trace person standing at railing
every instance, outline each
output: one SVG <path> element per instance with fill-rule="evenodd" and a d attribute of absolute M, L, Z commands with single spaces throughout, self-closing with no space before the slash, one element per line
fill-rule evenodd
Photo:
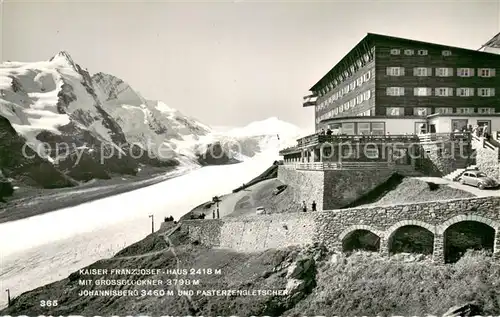
<path fill-rule="evenodd" d="M 490 135 L 487 123 L 486 125 L 483 126 L 483 135 L 486 140 L 489 141 Z"/>
<path fill-rule="evenodd" d="M 313 200 L 311 207 L 312 207 L 312 211 L 316 211 L 316 202 Z"/>
<path fill-rule="evenodd" d="M 332 131 L 329 127 L 326 132 L 326 135 L 331 136 L 332 135 Z"/>
<path fill-rule="evenodd" d="M 305 201 L 303 201 L 302 204 L 302 210 L 303 212 L 307 212 L 307 205 Z"/>

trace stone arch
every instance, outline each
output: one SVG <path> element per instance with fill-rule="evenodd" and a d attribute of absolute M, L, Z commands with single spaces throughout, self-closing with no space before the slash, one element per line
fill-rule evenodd
<path fill-rule="evenodd" d="M 488 250 L 493 253 L 498 250 L 497 238 L 500 229 L 499 222 L 485 217 L 473 215 L 460 215 L 451 218 L 446 221 L 440 226 L 439 231 L 443 239 L 443 245 L 444 259 L 446 263 L 452 263 L 458 261 L 467 250 Z"/>
<path fill-rule="evenodd" d="M 500 222 L 485 217 L 473 215 L 464 215 L 466 214 L 462 215 L 455 216 L 447 220 L 441 225 L 437 228 L 437 233 L 441 235 L 451 226 L 457 223 L 465 221 L 473 221 L 482 223 L 487 225 L 491 227 L 497 231 L 500 227 Z"/>
<path fill-rule="evenodd" d="M 352 225 L 354 226 L 350 226 L 344 230 L 339 234 L 338 239 L 341 241 L 349 234 L 355 231 L 360 230 L 364 230 L 369 231 L 382 238 L 384 234 L 384 232 L 377 229 L 371 226 L 367 225 Z"/>
<path fill-rule="evenodd" d="M 349 252 L 357 250 L 374 251 L 380 251 L 380 242 L 382 237 L 383 232 L 376 229 L 370 226 L 366 225 L 356 225 L 348 228 L 341 233 L 338 237 L 342 246 L 342 252 Z"/>
<path fill-rule="evenodd" d="M 436 226 L 428 224 L 428 223 L 422 221 L 416 220 L 403 220 L 396 223 L 390 227 L 385 231 L 385 238 L 390 239 L 393 234 L 400 228 L 406 226 L 417 226 L 422 227 L 426 229 L 435 235 L 436 235 L 437 231 L 437 230 Z"/>
<path fill-rule="evenodd" d="M 406 252 L 410 253 L 433 254 L 434 244 L 436 234 L 436 226 L 417 220 L 404 220 L 398 222 L 387 229 L 386 234 L 387 251 L 390 253 L 395 253 Z"/>

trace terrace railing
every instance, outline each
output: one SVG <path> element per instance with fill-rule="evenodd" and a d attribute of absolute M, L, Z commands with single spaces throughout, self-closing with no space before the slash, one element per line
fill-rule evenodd
<path fill-rule="evenodd" d="M 299 170 L 348 170 L 371 169 L 394 169 L 397 165 L 393 162 L 312 162 L 310 163 L 286 163 L 285 165 L 290 168 L 293 168 Z"/>
<path fill-rule="evenodd" d="M 362 142 L 402 142 L 406 143 L 413 142 L 419 142 L 419 139 L 417 135 L 326 135 L 314 134 L 302 138 L 297 140 L 299 147 L 305 147 L 327 142 L 334 143 Z"/>
<path fill-rule="evenodd" d="M 467 142 L 471 140 L 472 134 L 469 132 L 454 132 L 452 133 L 435 133 L 419 134 L 418 136 L 420 140 L 421 143 L 442 142 L 440 141 L 463 141 Z"/>

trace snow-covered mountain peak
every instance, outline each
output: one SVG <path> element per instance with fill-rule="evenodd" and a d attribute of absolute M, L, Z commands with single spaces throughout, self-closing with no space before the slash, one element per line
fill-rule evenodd
<path fill-rule="evenodd" d="M 72 69 L 77 70 L 76 64 L 73 60 L 71 56 L 68 52 L 63 50 L 58 53 L 49 60 L 49 62 L 51 62 L 60 66 L 64 66 L 74 68 Z"/>
<path fill-rule="evenodd" d="M 226 134 L 234 136 L 251 136 L 274 135 L 282 135 L 290 137 L 297 136 L 301 135 L 301 130 L 296 126 L 290 123 L 283 121 L 276 117 L 272 117 L 259 121 L 252 122 L 246 126 L 241 128 L 237 128 L 229 130 Z"/>

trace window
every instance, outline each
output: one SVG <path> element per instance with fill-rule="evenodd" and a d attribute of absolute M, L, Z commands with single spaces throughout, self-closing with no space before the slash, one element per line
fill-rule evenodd
<path fill-rule="evenodd" d="M 449 114 L 453 113 L 453 108 L 449 108 L 447 107 L 445 108 L 436 108 L 435 112 L 437 113 L 444 114 Z"/>
<path fill-rule="evenodd" d="M 417 68 L 414 68 L 414 76 L 431 76 L 432 72 L 432 68 L 419 67 L 415 67 Z"/>
<path fill-rule="evenodd" d="M 453 76 L 453 68 L 436 68 L 436 76 L 441 77 L 446 77 Z"/>
<path fill-rule="evenodd" d="M 479 88 L 478 91 L 478 95 L 483 97 L 487 97 L 494 96 L 495 94 L 495 89 L 493 88 Z"/>
<path fill-rule="evenodd" d="M 474 76 L 474 69 L 472 68 L 458 68 L 457 72 L 457 76 L 464 77 L 470 77 Z"/>
<path fill-rule="evenodd" d="M 403 96 L 404 94 L 404 87 L 387 87 L 386 90 L 386 94 L 390 96 Z"/>
<path fill-rule="evenodd" d="M 409 55 L 414 55 L 414 50 L 409 49 L 405 49 L 407 50 L 404 50 L 404 54 L 407 55 L 411 56 Z"/>
<path fill-rule="evenodd" d="M 430 114 L 430 112 L 429 108 L 414 108 L 413 114 L 417 116 L 425 116 L 429 114 Z"/>
<path fill-rule="evenodd" d="M 354 98 L 350 100 L 349 103 L 349 107 L 352 108 L 356 105 L 356 99 Z"/>
<path fill-rule="evenodd" d="M 457 88 L 457 90 L 456 95 L 459 96 L 465 97 L 474 96 L 474 88 Z"/>
<path fill-rule="evenodd" d="M 432 88 L 422 87 L 418 87 L 414 88 L 414 95 L 417 96 L 431 96 L 432 94 Z"/>
<path fill-rule="evenodd" d="M 369 81 L 371 77 L 371 73 L 369 72 L 368 72 L 364 74 L 363 78 L 364 82 L 365 82 Z"/>
<path fill-rule="evenodd" d="M 370 78 L 374 78 L 375 76 L 375 69 L 372 69 L 370 72 Z"/>
<path fill-rule="evenodd" d="M 351 66 L 349 67 L 351 68 L 349 68 L 351 72 L 351 73 L 355 72 L 355 66 L 353 65 Z"/>
<path fill-rule="evenodd" d="M 474 108 L 457 108 L 457 113 L 462 114 L 469 114 L 474 113 Z"/>
<path fill-rule="evenodd" d="M 355 134 L 354 127 L 354 123 L 342 123 L 342 133 L 344 133 L 348 135 L 353 135 Z"/>
<path fill-rule="evenodd" d="M 428 51 L 426 50 L 419 50 L 418 49 L 417 54 L 423 56 L 428 55 Z"/>
<path fill-rule="evenodd" d="M 366 116 L 371 116 L 371 110 L 368 110 L 363 113 L 365 117 Z"/>
<path fill-rule="evenodd" d="M 369 135 L 370 133 L 370 123 L 363 123 L 359 122 L 357 125 L 357 134 L 360 135 Z"/>
<path fill-rule="evenodd" d="M 491 114 L 495 113 L 495 108 L 479 108 L 478 111 L 479 113 L 484 114 Z"/>
<path fill-rule="evenodd" d="M 404 108 L 400 107 L 388 107 L 386 110 L 386 115 L 391 116 L 400 116 L 404 115 Z"/>
<path fill-rule="evenodd" d="M 363 94 L 361 94 L 356 97 L 356 102 L 357 104 L 361 104 L 363 101 Z"/>
<path fill-rule="evenodd" d="M 385 133 L 385 123 L 381 122 L 379 123 L 371 123 L 371 130 L 372 134 L 377 135 L 384 135 Z"/>
<path fill-rule="evenodd" d="M 371 59 L 370 58 L 368 54 L 364 54 L 363 57 L 366 62 L 367 62 Z"/>
<path fill-rule="evenodd" d="M 386 71 L 387 75 L 392 76 L 403 76 L 404 74 L 404 68 L 402 67 L 387 67 Z"/>
<path fill-rule="evenodd" d="M 361 60 L 359 58 L 356 62 L 356 63 L 358 67 L 362 67 L 363 64 Z"/>
<path fill-rule="evenodd" d="M 369 100 L 371 96 L 371 91 L 369 90 L 365 92 L 364 93 L 364 100 Z"/>
<path fill-rule="evenodd" d="M 493 68 L 479 68 L 478 71 L 478 76 L 483 77 L 494 77 L 495 75 L 495 69 Z"/>
<path fill-rule="evenodd" d="M 439 87 L 441 88 L 435 88 L 435 95 L 438 96 L 452 96 L 453 94 L 453 89 L 451 88 Z"/>
<path fill-rule="evenodd" d="M 400 49 L 391 49 L 390 54 L 393 55 L 400 55 Z"/>
<path fill-rule="evenodd" d="M 350 90 L 354 90 L 356 87 L 356 82 L 354 81 L 350 83 Z"/>
<path fill-rule="evenodd" d="M 452 54 L 452 52 L 448 50 L 443 50 L 442 53 L 443 56 L 451 56 Z"/>
<path fill-rule="evenodd" d="M 362 85 L 363 81 L 363 77 L 361 77 L 357 79 L 356 82 L 356 83 L 358 87 Z"/>

